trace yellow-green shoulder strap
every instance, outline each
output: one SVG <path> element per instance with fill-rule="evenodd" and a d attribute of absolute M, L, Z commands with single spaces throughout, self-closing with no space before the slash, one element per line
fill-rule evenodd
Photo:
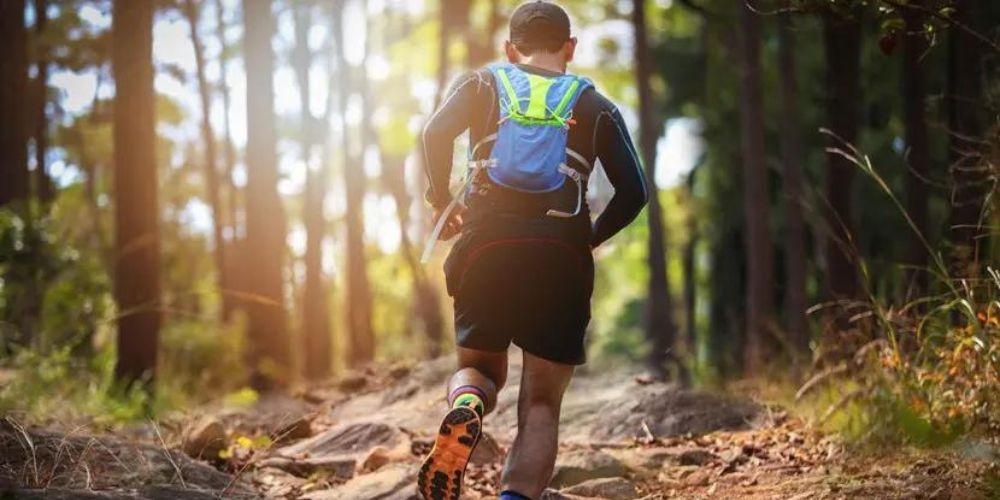
<path fill-rule="evenodd" d="M 519 113 L 521 112 L 521 108 L 519 100 L 505 69 L 500 69 L 496 71 L 508 97 L 509 106 Z M 508 110 L 509 112 L 513 110 Z"/>

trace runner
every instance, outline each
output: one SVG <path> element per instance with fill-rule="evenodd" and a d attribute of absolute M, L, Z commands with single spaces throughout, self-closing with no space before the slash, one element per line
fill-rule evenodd
<path fill-rule="evenodd" d="M 419 490 L 425 499 L 458 499 L 464 471 L 482 431 L 482 418 L 495 408 L 497 392 L 506 384 L 509 346 L 512 342 L 522 349 L 523 368 L 518 405 L 518 431 L 503 469 L 501 500 L 538 498 L 550 481 L 556 457 L 561 399 L 576 366 L 585 363 L 585 331 L 589 322 L 594 273 L 592 251 L 630 223 L 642 209 L 648 196 L 644 177 L 630 138 L 617 107 L 595 89 L 589 80 L 566 73 L 577 46 L 568 15 L 558 5 L 538 1 L 520 5 L 510 17 L 510 36 L 504 47 L 507 61 L 467 73 L 454 82 L 443 103 L 427 124 L 421 139 L 430 186 L 426 200 L 433 206 L 440 240 L 460 235 L 445 263 L 448 292 L 454 299 L 458 368 L 448 384 L 449 407 L 433 449 L 419 472 Z M 586 181 L 598 159 L 616 193 L 593 224 L 586 201 Z M 470 130 L 470 180 L 455 199 L 449 189 L 454 139 Z"/>

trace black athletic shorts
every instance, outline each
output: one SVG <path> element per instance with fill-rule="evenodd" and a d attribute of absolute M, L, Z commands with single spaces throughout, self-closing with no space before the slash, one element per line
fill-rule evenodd
<path fill-rule="evenodd" d="M 456 243 L 445 264 L 449 295 L 454 297 L 456 338 L 459 346 L 479 350 L 498 352 L 507 350 L 511 342 L 529 353 L 554 362 L 571 365 L 579 365 L 585 363 L 585 332 L 591 316 L 590 305 L 594 276 L 593 258 L 588 246 L 559 239 L 542 237 L 484 238 L 474 232 L 465 232 Z"/>

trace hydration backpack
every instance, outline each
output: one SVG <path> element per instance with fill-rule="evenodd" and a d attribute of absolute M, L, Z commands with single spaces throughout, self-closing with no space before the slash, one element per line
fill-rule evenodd
<path fill-rule="evenodd" d="M 583 203 L 584 184 L 592 167 L 583 156 L 567 147 L 568 131 L 572 123 L 572 110 L 582 93 L 594 85 L 586 78 L 565 74 L 549 77 L 528 73 L 509 63 L 498 63 L 487 66 L 494 79 L 499 106 L 499 122 L 497 132 L 482 139 L 470 149 L 468 181 L 461 196 L 454 198 L 438 221 L 428 240 L 421 261 L 425 263 L 429 262 L 434 246 L 448 216 L 469 192 L 476 169 L 484 169 L 490 180 L 499 185 L 519 192 L 540 194 L 553 192 L 563 187 L 567 179 L 571 179 L 577 187 L 576 208 L 571 212 L 549 208 L 547 216 L 566 218 L 577 216 L 581 211 Z M 485 160 L 475 160 L 478 150 L 493 142 L 490 155 Z M 574 169 L 566 164 L 569 157 L 579 162 L 581 169 Z"/>
<path fill-rule="evenodd" d="M 589 163 L 580 155 L 567 148 L 568 130 L 572 123 L 572 110 L 582 93 L 593 85 L 588 79 L 568 74 L 549 77 L 528 73 L 509 63 L 498 63 L 487 67 L 494 78 L 499 104 L 499 123 L 497 132 L 481 140 L 470 152 L 471 160 L 480 147 L 490 142 L 494 143 L 488 159 L 480 161 L 470 160 L 471 168 L 484 168 L 492 181 L 507 188 L 526 193 L 548 193 L 561 188 L 569 178 L 577 183 L 578 201 L 576 212 L 571 213 L 549 210 L 548 216 L 568 217 L 577 215 L 582 204 L 584 173 L 567 165 L 567 156 L 577 160 L 587 172 L 590 168 Z"/>

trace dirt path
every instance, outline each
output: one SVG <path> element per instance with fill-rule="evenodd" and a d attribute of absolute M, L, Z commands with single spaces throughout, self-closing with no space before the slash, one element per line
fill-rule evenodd
<path fill-rule="evenodd" d="M 97 498 L 257 497 L 327 499 L 414 499 L 414 473 L 422 455 L 427 452 L 443 408 L 443 386 L 452 366 L 448 359 L 413 367 L 397 366 L 374 373 L 359 374 L 291 396 L 268 396 L 248 409 L 207 408 L 198 419 L 190 418 L 140 430 L 131 440 L 77 436 L 67 440 L 57 434 L 0 424 L 0 493 L 34 487 L 58 488 L 70 494 L 88 491 Z M 648 383 L 627 370 L 610 373 L 580 371 L 565 400 L 559 463 L 547 498 L 782 498 L 988 498 L 988 477 L 996 477 L 996 455 L 982 454 L 976 459 L 960 459 L 951 454 L 897 450 L 882 456 L 853 453 L 835 438 L 810 430 L 802 421 L 778 409 L 702 392 L 678 390 L 668 385 Z M 502 392 L 496 412 L 485 420 L 485 437 L 468 472 L 466 499 L 494 497 L 504 454 L 516 427 L 516 398 L 520 367 L 514 363 L 510 375 L 511 385 Z M 174 451 L 211 458 L 212 466 Z M 140 463 L 144 466 L 115 465 L 129 461 Z"/>

